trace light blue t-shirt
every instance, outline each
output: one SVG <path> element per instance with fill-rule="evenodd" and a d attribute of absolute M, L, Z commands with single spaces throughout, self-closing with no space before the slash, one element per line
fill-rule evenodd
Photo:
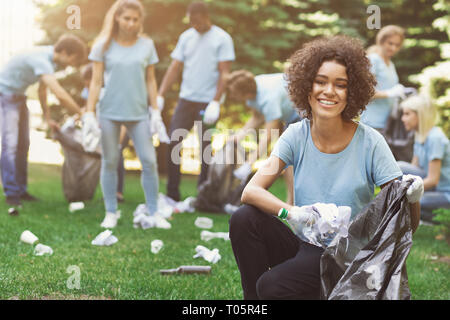
<path fill-rule="evenodd" d="M 439 127 L 433 127 L 430 131 L 424 143 L 422 144 L 416 141 L 414 145 L 414 155 L 418 157 L 419 161 L 419 165 L 426 173 L 428 170 L 429 162 L 437 159 L 441 160 L 441 172 L 439 182 L 436 188 L 436 191 L 445 192 L 450 202 L 450 144 L 449 140 L 444 133 Z"/>
<path fill-rule="evenodd" d="M 382 98 L 380 99 L 374 99 L 366 106 L 366 110 L 362 113 L 360 121 L 365 124 L 378 129 L 385 128 L 389 116 L 393 107 L 396 98 Z M 368 57 L 372 65 L 371 67 L 371 71 L 376 78 L 377 82 L 376 91 L 382 91 L 387 90 L 393 87 L 399 83 L 398 77 L 393 61 L 390 62 L 389 66 L 387 66 L 383 59 L 377 53 L 371 53 Z"/>
<path fill-rule="evenodd" d="M 24 95 L 28 87 L 38 81 L 42 75 L 48 74 L 52 74 L 56 71 L 56 66 L 53 61 L 53 56 L 54 50 L 53 46 L 40 46 L 14 56 L 0 71 L 0 93 L 9 94 L 17 94 Z"/>
<path fill-rule="evenodd" d="M 148 116 L 148 94 L 146 86 L 146 70 L 149 65 L 156 64 L 159 60 L 153 41 L 149 38 L 145 37 L 140 37 L 133 46 L 126 47 L 119 45 L 116 41 L 112 40 L 108 50 L 102 53 L 103 45 L 103 41 L 97 42 L 93 47 L 89 57 L 90 60 L 104 63 L 104 83 L 105 93 L 99 104 L 99 116 L 106 119 L 120 121 L 137 121 L 146 119 Z"/>
<path fill-rule="evenodd" d="M 259 111 L 264 117 L 267 122 L 279 119 L 284 122 L 288 122 L 292 118 L 295 111 L 293 102 L 290 100 L 287 89 L 287 83 L 282 73 L 277 73 L 275 74 L 264 74 L 255 76 L 257 91 L 255 99 L 251 100 L 247 100 L 247 105 Z"/>
<path fill-rule="evenodd" d="M 213 25 L 207 32 L 200 34 L 193 28 L 188 29 L 180 35 L 177 45 L 171 55 L 173 59 L 183 62 L 183 70 L 180 97 L 188 101 L 208 103 L 215 97 L 219 75 L 218 63 L 226 61 L 234 61 L 235 57 L 233 41 L 230 35 L 222 29 Z"/>
<path fill-rule="evenodd" d="M 296 206 L 310 205 L 317 202 L 328 203 L 333 203 L 339 206 L 350 206 L 352 210 L 352 220 L 373 198 L 375 185 L 380 186 L 401 176 L 402 172 L 382 135 L 372 128 L 360 123 L 349 145 L 341 152 L 334 154 L 324 153 L 318 150 L 311 138 L 310 122 L 307 118 L 299 122 L 290 125 L 286 131 L 281 135 L 271 154 L 282 160 L 288 166 L 293 164 L 294 172 L 294 202 Z"/>

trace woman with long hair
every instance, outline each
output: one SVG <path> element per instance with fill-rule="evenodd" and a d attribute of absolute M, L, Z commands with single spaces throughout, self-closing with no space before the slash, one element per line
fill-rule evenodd
<path fill-rule="evenodd" d="M 96 120 L 94 113 L 101 89 L 104 84 L 104 94 L 99 103 L 98 117 L 101 130 L 102 164 L 101 169 L 101 186 L 103 191 L 106 214 L 101 226 L 105 228 L 114 228 L 120 216 L 117 206 L 116 190 L 118 181 L 117 172 L 117 167 L 119 159 L 119 138 L 121 125 L 125 126 L 133 142 L 137 154 L 142 166 L 141 181 L 145 196 L 148 212 L 147 219 L 152 220 L 152 225 L 163 228 L 170 228 L 170 224 L 158 214 L 157 199 L 159 186 L 155 150 L 152 143 L 152 133 L 158 133 L 161 140 L 168 139 L 156 101 L 157 93 L 157 85 L 155 77 L 154 66 L 158 61 L 158 57 L 153 41 L 143 34 L 144 7 L 138 0 L 117 0 L 109 10 L 105 18 L 102 30 L 95 42 L 89 57 L 93 64 L 93 75 L 90 87 L 87 105 L 87 112 L 83 116 L 84 125 L 95 130 Z"/>
<path fill-rule="evenodd" d="M 413 174 L 423 177 L 425 191 L 421 201 L 421 219 L 427 222 L 432 222 L 433 215 L 432 210 L 440 208 L 450 208 L 450 143 L 448 138 L 440 127 L 436 126 L 437 112 L 436 108 L 428 96 L 422 94 L 411 96 L 400 104 L 403 112 L 402 119 L 406 129 L 415 131 L 414 155 L 411 164 L 403 161 L 398 162 L 404 174 Z"/>
<path fill-rule="evenodd" d="M 405 36 L 405 32 L 401 27 L 394 25 L 387 25 L 378 32 L 376 38 L 376 44 L 368 48 L 367 52 L 371 65 L 371 71 L 374 75 L 377 81 L 376 90 L 371 102 L 366 106 L 366 110 L 361 114 L 361 122 L 381 132 L 385 129 L 387 122 L 396 98 L 405 98 L 405 88 L 400 84 L 396 69 L 392 59 L 399 51 L 402 47 Z"/>
<path fill-rule="evenodd" d="M 284 217 L 287 211 L 287 220 L 295 219 L 300 207 L 320 202 L 352 207 L 351 218 L 355 218 L 373 198 L 375 185 L 383 188 L 402 174 L 384 138 L 375 130 L 354 120 L 361 112 L 374 93 L 375 80 L 369 69 L 369 62 L 360 41 L 346 36 L 337 36 L 329 38 L 318 39 L 306 44 L 291 57 L 287 77 L 289 94 L 294 104 L 306 118 L 289 126 L 279 138 L 270 157 L 251 179 L 243 191 L 242 202 L 246 204 L 238 209 L 230 218 L 230 236 L 232 248 L 241 274 L 241 280 L 245 299 L 318 299 L 320 295 L 320 259 L 323 249 L 300 239 L 276 216 Z M 291 165 L 294 169 L 294 206 L 279 199 L 268 190 L 284 168 Z M 408 189 L 408 201 L 410 205 L 413 231 L 418 227 L 420 211 L 421 177 L 411 177 L 414 181 Z"/>

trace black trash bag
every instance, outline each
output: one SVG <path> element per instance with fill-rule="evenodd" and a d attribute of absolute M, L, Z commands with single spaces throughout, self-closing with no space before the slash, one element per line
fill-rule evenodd
<path fill-rule="evenodd" d="M 237 153 L 238 149 L 236 142 L 230 141 L 220 150 L 216 152 L 208 169 L 207 179 L 200 184 L 198 188 L 198 194 L 194 203 L 195 210 L 219 213 L 226 213 L 224 207 L 227 203 L 236 206 L 241 205 L 241 195 L 250 177 L 243 182 L 234 176 L 233 171 L 239 167 L 237 163 L 238 155 Z"/>
<path fill-rule="evenodd" d="M 396 103 L 388 119 L 386 127 L 384 131 L 384 135 L 387 142 L 394 156 L 397 161 L 402 161 L 411 162 L 413 156 L 414 136 L 414 131 L 407 131 L 401 119 L 403 113 L 400 107 Z"/>
<path fill-rule="evenodd" d="M 348 237 L 336 239 L 324 252 L 320 260 L 321 272 L 321 298 L 332 300 L 409 300 L 411 296 L 409 288 L 405 262 L 412 245 L 412 234 L 409 205 L 406 196 L 407 189 L 411 183 L 396 180 L 382 190 L 378 195 L 351 223 L 349 227 Z"/>
<path fill-rule="evenodd" d="M 95 193 L 99 181 L 101 164 L 101 157 L 100 153 L 94 152 L 93 153 L 85 152 L 81 144 L 75 140 L 75 135 L 80 133 L 76 127 L 69 127 L 63 130 L 56 130 L 53 137 L 62 145 L 64 156 L 64 161 L 62 169 L 62 182 L 64 195 L 68 202 L 86 201 L 92 199 Z"/>

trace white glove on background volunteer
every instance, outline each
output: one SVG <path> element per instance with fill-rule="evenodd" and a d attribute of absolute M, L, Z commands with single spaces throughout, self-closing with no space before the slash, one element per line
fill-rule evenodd
<path fill-rule="evenodd" d="M 220 256 L 219 251 L 216 247 L 212 250 L 210 250 L 204 246 L 198 245 L 195 249 L 197 253 L 192 257 L 195 258 L 201 257 L 203 258 L 207 261 L 214 264 L 218 262 L 221 258 L 221 254 Z"/>
<path fill-rule="evenodd" d="M 215 123 L 218 119 L 220 114 L 220 104 L 218 101 L 212 100 L 208 105 L 205 110 L 203 118 L 203 122 L 210 125 Z"/>
<path fill-rule="evenodd" d="M 251 173 L 252 172 L 252 168 L 250 163 L 246 162 L 237 169 L 233 171 L 234 176 L 242 181 L 246 180 Z"/>
<path fill-rule="evenodd" d="M 101 132 L 99 127 L 94 112 L 87 112 L 82 115 L 82 146 L 86 152 L 94 152 L 97 148 L 99 144 L 101 136 Z"/>
<path fill-rule="evenodd" d="M 163 108 L 164 110 L 164 105 L 165 101 L 164 97 L 163 97 L 159 95 L 157 97 L 157 104 L 158 108 L 162 113 Z"/>
<path fill-rule="evenodd" d="M 399 84 L 398 84 L 393 87 L 392 88 L 385 91 L 388 96 L 388 97 L 393 98 L 398 97 L 404 99 L 406 98 L 405 92 L 405 88 L 403 85 Z"/>
<path fill-rule="evenodd" d="M 149 107 L 150 119 L 150 131 L 151 135 L 157 134 L 159 139 L 161 143 L 164 143 L 169 144 L 170 142 L 166 129 L 161 117 L 161 111 L 158 109 L 154 109 L 151 107 Z"/>
<path fill-rule="evenodd" d="M 422 178 L 419 176 L 412 175 L 408 174 L 409 175 L 403 175 L 402 178 L 402 182 L 410 181 L 413 180 L 413 182 L 410 186 L 407 191 L 407 198 L 409 203 L 414 203 L 419 202 L 423 195 L 424 191 L 424 186 Z"/>

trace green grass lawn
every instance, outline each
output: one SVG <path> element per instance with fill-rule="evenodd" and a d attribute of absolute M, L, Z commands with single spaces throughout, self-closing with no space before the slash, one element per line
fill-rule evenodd
<path fill-rule="evenodd" d="M 86 209 L 71 214 L 63 195 L 59 167 L 31 164 L 30 168 L 29 191 L 42 200 L 36 203 L 25 203 L 18 217 L 9 217 L 4 200 L 0 205 L 0 299 L 152 299 L 242 299 L 239 272 L 236 265 L 229 241 L 215 239 L 208 242 L 200 241 L 200 230 L 193 224 L 198 215 L 214 219 L 213 232 L 227 232 L 229 216 L 199 212 L 178 214 L 171 219 L 172 230 L 153 229 L 133 229 L 132 215 L 135 208 L 144 198 L 140 185 L 139 174 L 127 173 L 125 189 L 125 203 L 119 205 L 123 215 L 113 233 L 120 241 L 110 247 L 97 247 L 90 244 L 94 237 L 102 231 L 99 225 L 105 215 L 99 187 L 93 201 L 86 203 Z M 407 262 L 410 288 L 414 299 L 450 299 L 450 268 L 448 264 L 437 260 L 450 255 L 450 249 L 445 241 L 435 240 L 439 232 L 435 227 L 420 226 L 414 237 L 414 244 Z M 195 247 L 200 244 L 212 249 L 219 248 L 222 259 L 213 266 L 211 275 L 186 275 L 164 276 L 159 274 L 159 269 L 174 268 L 181 265 L 210 265 L 205 260 L 191 258 L 195 253 Z M 34 257 L 32 247 L 19 241 L 20 234 L 27 229 L 38 236 L 41 243 L 51 246 L 54 251 L 53 256 Z M 186 176 L 182 181 L 182 197 L 196 196 L 196 178 Z M 80 270 L 80 289 L 68 289 L 67 280 L 74 274 L 66 272 L 69 266 L 77 266 Z M 162 239 L 165 247 L 156 255 L 150 252 L 150 242 L 155 239 Z M 281 198 L 285 197 L 283 180 L 278 180 L 270 190 Z M 165 192 L 165 178 L 160 181 L 161 190 Z"/>

